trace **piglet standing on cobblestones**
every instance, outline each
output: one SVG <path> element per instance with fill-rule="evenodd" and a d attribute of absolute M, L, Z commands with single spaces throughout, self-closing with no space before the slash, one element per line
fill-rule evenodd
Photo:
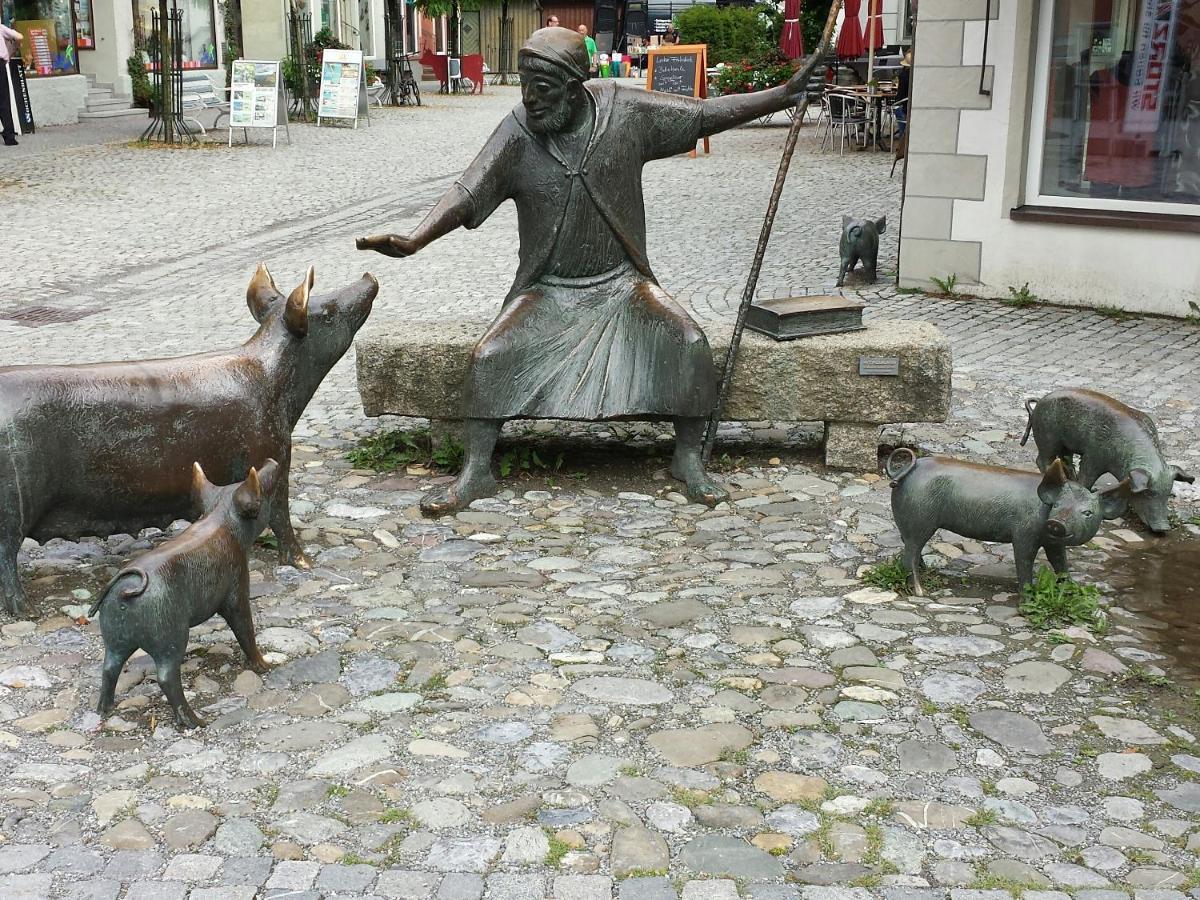
<path fill-rule="evenodd" d="M 275 460 L 268 460 L 259 473 L 252 467 L 243 483 L 218 488 L 208 481 L 199 463 L 193 465 L 193 496 L 204 515 L 175 538 L 142 555 L 116 575 L 88 613 L 90 617 L 100 613 L 100 627 L 106 647 L 98 712 L 105 718 L 112 712 L 117 681 L 127 660 L 138 648 L 146 651 L 155 663 L 158 681 L 181 728 L 192 728 L 206 724 L 190 707 L 184 695 L 180 672 L 190 629 L 218 614 L 227 622 L 247 658 L 249 669 L 261 673 L 269 667 L 257 647 L 249 598 L 248 549 L 265 526 L 280 470 Z"/>
<path fill-rule="evenodd" d="M 939 528 L 976 540 L 1013 544 L 1019 586 L 1031 583 L 1037 550 L 1042 547 L 1055 573 L 1068 573 L 1066 547 L 1084 545 L 1096 535 L 1102 520 L 1127 501 L 1129 480 L 1098 494 L 1069 479 L 1062 460 L 1055 460 L 1043 474 L 981 464 L 944 457 L 918 457 L 908 448 L 899 448 L 891 453 L 885 467 L 892 486 L 891 504 L 894 518 L 904 543 L 903 563 L 912 576 L 913 594 L 924 596 L 919 574 L 924 546 Z"/>
<path fill-rule="evenodd" d="M 243 480 L 251 465 L 260 465 L 269 457 L 280 461 L 269 524 L 279 542 L 281 562 L 305 568 L 309 565 L 290 522 L 288 479 L 292 430 L 327 373 L 346 352 L 372 308 L 379 285 L 371 274 L 333 293 L 312 297 L 313 269 L 288 297 L 279 292 L 265 266 L 260 265 L 247 290 L 247 302 L 260 327 L 251 340 L 234 349 L 169 359 L 62 366 L 0 367 L 0 595 L 14 616 L 28 612 L 15 561 L 24 537 L 40 541 L 131 533 L 193 515 L 187 467 L 196 459 L 221 483 Z"/>
<path fill-rule="evenodd" d="M 1032 432 L 1038 448 L 1037 462 L 1039 469 L 1045 470 L 1057 457 L 1072 461 L 1075 454 L 1079 455 L 1078 481 L 1090 488 L 1105 472 L 1130 482 L 1129 505 L 1152 532 L 1161 533 L 1169 531 L 1168 501 L 1175 481 L 1194 483 L 1193 476 L 1166 461 L 1153 420 L 1148 414 L 1130 407 L 1105 394 L 1085 389 L 1066 388 L 1053 391 L 1039 400 L 1030 398 L 1025 405 L 1030 418 L 1021 444 L 1025 446 Z"/>
<path fill-rule="evenodd" d="M 877 220 L 853 218 L 849 216 L 843 216 L 841 238 L 839 244 L 840 265 L 837 286 L 842 286 L 849 272 L 853 271 L 858 261 L 862 262 L 864 275 L 867 281 L 873 283 L 877 278 L 877 263 L 879 240 L 879 234 L 885 231 L 886 223 L 886 216 Z"/>

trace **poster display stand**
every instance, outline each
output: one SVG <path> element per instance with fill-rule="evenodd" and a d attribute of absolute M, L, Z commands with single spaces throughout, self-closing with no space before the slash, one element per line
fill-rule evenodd
<path fill-rule="evenodd" d="M 320 88 L 318 98 L 317 122 L 318 128 L 324 119 L 351 120 L 357 130 L 359 118 L 365 118 L 370 125 L 369 103 L 366 88 L 366 76 L 362 50 L 345 50 L 325 49 L 322 56 Z"/>
<path fill-rule="evenodd" d="M 229 134 L 229 146 L 232 146 L 233 130 L 240 127 L 248 144 L 248 128 L 272 128 L 272 148 L 277 146 L 277 135 L 281 114 L 286 136 L 290 146 L 290 131 L 279 61 L 268 61 L 239 59 L 233 62 L 230 91 Z"/>

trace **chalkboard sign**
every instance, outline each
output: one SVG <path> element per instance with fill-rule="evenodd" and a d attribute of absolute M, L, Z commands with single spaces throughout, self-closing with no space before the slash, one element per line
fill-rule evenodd
<path fill-rule="evenodd" d="M 685 45 L 681 44 L 657 48 L 649 53 L 647 85 L 649 89 L 679 95 L 697 97 L 704 96 L 706 60 L 706 45 Z"/>
<path fill-rule="evenodd" d="M 649 51 L 647 67 L 647 89 L 678 95 L 700 98 L 707 98 L 707 44 L 676 44 L 660 46 Z M 704 137 L 703 142 L 705 154 L 710 152 L 710 138 Z M 694 149 L 689 155 L 695 156 Z"/>

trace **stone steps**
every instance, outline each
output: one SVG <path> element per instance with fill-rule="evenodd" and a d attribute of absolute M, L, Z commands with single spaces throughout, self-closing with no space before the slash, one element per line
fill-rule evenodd
<path fill-rule="evenodd" d="M 101 119 L 129 116 L 146 116 L 146 110 L 132 107 L 132 98 L 115 95 L 111 86 L 89 81 L 89 89 L 85 99 L 86 107 L 78 113 L 80 120 Z"/>

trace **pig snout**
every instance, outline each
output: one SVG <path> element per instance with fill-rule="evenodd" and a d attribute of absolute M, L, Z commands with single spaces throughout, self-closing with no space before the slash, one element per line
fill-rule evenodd
<path fill-rule="evenodd" d="M 1171 527 L 1168 514 L 1166 497 L 1152 497 L 1146 498 L 1133 497 L 1131 504 L 1134 512 L 1151 531 L 1156 534 L 1164 534 L 1170 531 Z"/>
<path fill-rule="evenodd" d="M 1047 531 L 1050 536 L 1061 540 L 1067 536 L 1067 529 L 1065 524 L 1059 519 L 1049 519 L 1047 522 Z"/>

